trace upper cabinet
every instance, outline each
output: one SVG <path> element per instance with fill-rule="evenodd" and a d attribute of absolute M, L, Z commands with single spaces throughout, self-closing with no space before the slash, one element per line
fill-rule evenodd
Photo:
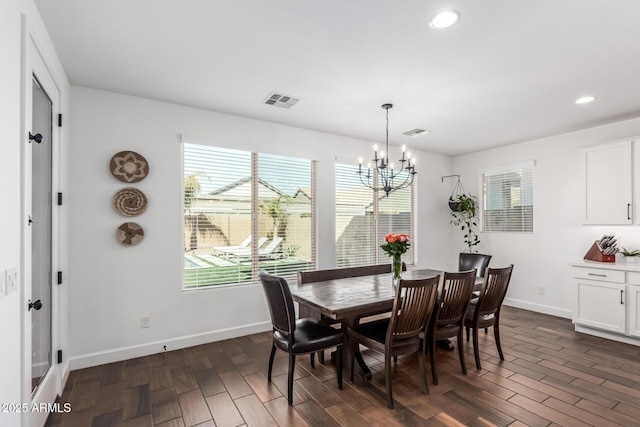
<path fill-rule="evenodd" d="M 634 213 L 634 194 L 633 171 L 634 163 L 633 150 L 633 139 L 585 147 L 580 150 L 580 168 L 582 188 L 581 211 L 583 224 L 621 225 L 633 223 Z M 636 163 L 636 173 L 640 172 L 640 165 Z"/>

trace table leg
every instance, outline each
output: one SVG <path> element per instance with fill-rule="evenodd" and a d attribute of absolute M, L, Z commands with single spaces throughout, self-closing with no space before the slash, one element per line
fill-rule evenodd
<path fill-rule="evenodd" d="M 347 338 L 346 348 L 343 352 L 344 357 L 343 361 L 344 361 L 343 367 L 344 366 L 350 367 L 351 355 L 351 347 L 348 341 L 348 335 L 347 331 L 349 327 L 356 327 L 359 323 L 360 318 L 359 317 L 355 318 L 344 319 L 341 324 L 343 332 Z M 370 369 L 366 364 L 358 347 L 354 356 L 355 360 L 360 368 L 362 373 L 363 378 L 365 382 L 372 380 L 372 373 Z"/>

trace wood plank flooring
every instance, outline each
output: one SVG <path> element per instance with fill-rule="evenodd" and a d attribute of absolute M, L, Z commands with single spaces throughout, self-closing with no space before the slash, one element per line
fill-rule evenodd
<path fill-rule="evenodd" d="M 640 348 L 574 332 L 569 320 L 512 308 L 503 307 L 501 338 L 505 361 L 499 359 L 491 329 L 487 335 L 480 331 L 482 370 L 475 370 L 472 343 L 464 343 L 468 375 L 462 375 L 457 353 L 439 350 L 436 357 L 440 385 L 434 386 L 429 375 L 430 395 L 421 394 L 416 356 L 399 359 L 393 374 L 393 387 L 396 409 L 387 410 L 382 359 L 377 353 L 365 352 L 364 356 L 374 373 L 372 382 L 366 383 L 358 376 L 353 383 L 345 380 L 343 391 L 338 389 L 334 367 L 331 363 L 310 367 L 308 356 L 299 358 L 296 366 L 293 407 L 287 406 L 286 395 L 287 354 L 277 351 L 272 384 L 268 384 L 266 376 L 271 340 L 271 333 L 257 334 L 71 372 L 60 402 L 70 402 L 72 410 L 69 414 L 53 413 L 47 423 L 49 427 L 148 426 L 176 427 L 193 426 L 462 426 L 640 426 Z"/>

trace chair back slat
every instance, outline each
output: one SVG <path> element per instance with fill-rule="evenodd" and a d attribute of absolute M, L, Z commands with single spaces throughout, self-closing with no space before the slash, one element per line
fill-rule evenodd
<path fill-rule="evenodd" d="M 438 275 L 432 278 L 420 280 L 401 280 L 398 286 L 395 298 L 387 334 L 387 344 L 392 346 L 393 340 L 412 338 L 424 331 L 433 311 L 437 295 L 437 287 L 441 276 Z"/>
<path fill-rule="evenodd" d="M 469 271 L 455 273 L 447 271 L 444 275 L 442 285 L 438 301 L 436 319 L 436 325 L 447 325 L 459 323 L 463 317 L 470 300 L 474 285 L 477 270 L 473 269 Z"/>
<path fill-rule="evenodd" d="M 506 295 L 512 273 L 513 265 L 508 267 L 495 269 L 493 268 L 487 268 L 483 284 L 479 296 L 475 311 L 474 316 L 487 316 L 498 312 Z"/>
<path fill-rule="evenodd" d="M 293 339 L 293 333 L 295 329 L 295 311 L 292 296 L 288 284 L 284 278 L 274 276 L 261 272 L 259 276 L 266 296 L 270 312 L 273 328 L 288 336 L 291 342 Z"/>

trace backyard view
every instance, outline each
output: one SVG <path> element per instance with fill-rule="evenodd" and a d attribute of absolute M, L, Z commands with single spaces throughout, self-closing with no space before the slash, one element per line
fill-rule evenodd
<path fill-rule="evenodd" d="M 314 228 L 312 224 L 311 175 L 312 162 L 308 160 L 185 144 L 184 149 L 184 273 L 183 288 L 189 288 L 213 285 L 254 282 L 258 271 L 263 270 L 283 276 L 293 276 L 298 271 L 313 268 Z M 227 165 L 235 165 L 231 170 Z"/>

